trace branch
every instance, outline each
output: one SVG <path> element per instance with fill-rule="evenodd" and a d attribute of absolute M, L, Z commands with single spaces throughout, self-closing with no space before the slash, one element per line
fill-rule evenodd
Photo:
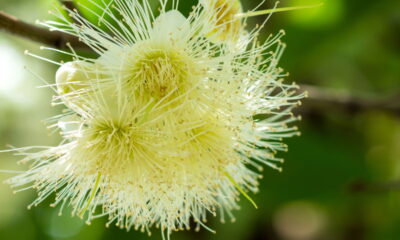
<path fill-rule="evenodd" d="M 51 31 L 47 29 L 36 26 L 22 21 L 13 16 L 7 14 L 1 11 L 0 12 L 0 31 L 2 31 L 37 42 L 59 49 L 68 49 L 67 42 L 75 49 L 89 49 L 87 45 L 80 41 L 77 37 L 67 34 L 61 32 Z"/>
<path fill-rule="evenodd" d="M 80 15 L 82 15 L 80 11 L 78 9 L 75 4 L 72 0 L 59 0 L 59 2 L 63 5 L 65 9 L 76 13 Z M 77 24 L 79 23 L 73 19 L 73 21 Z"/>
<path fill-rule="evenodd" d="M 68 9 L 72 11 L 78 10 L 77 9 L 75 6 L 74 2 L 71 0 L 60 0 L 58 1 Z"/>
<path fill-rule="evenodd" d="M 306 112 L 307 110 L 312 111 L 316 109 L 324 108 L 325 110 L 331 107 L 341 108 L 351 113 L 354 113 L 362 111 L 377 110 L 389 112 L 395 114 L 400 115 L 400 92 L 396 95 L 384 98 L 378 98 L 374 96 L 368 97 L 359 97 L 351 95 L 347 93 L 341 92 L 337 90 L 307 85 L 300 85 L 301 91 L 308 91 L 308 97 L 304 101 L 304 107 Z"/>
<path fill-rule="evenodd" d="M 352 183 L 349 187 L 350 192 L 355 193 L 367 192 L 372 193 L 378 192 L 395 191 L 400 191 L 400 180 L 396 180 L 398 181 L 394 181 L 379 183 L 371 183 L 359 181 L 359 182 Z"/>

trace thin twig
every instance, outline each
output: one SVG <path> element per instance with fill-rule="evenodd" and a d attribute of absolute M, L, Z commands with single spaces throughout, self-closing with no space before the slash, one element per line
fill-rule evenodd
<path fill-rule="evenodd" d="M 396 191 L 400 191 L 400 180 L 396 180 L 398 181 L 393 181 L 378 183 L 371 183 L 359 181 L 359 182 L 352 183 L 349 187 L 350 192 L 354 193 L 367 192 L 371 193 L 378 192 Z"/>
<path fill-rule="evenodd" d="M 67 43 L 69 43 L 73 48 L 78 49 L 88 49 L 88 46 L 79 40 L 77 37 L 60 32 L 56 31 L 50 31 L 47 29 L 35 26 L 35 25 L 24 22 L 15 17 L 0 11 L 0 31 L 2 31 L 37 42 L 59 49 L 68 49 Z"/>
<path fill-rule="evenodd" d="M 72 11 L 78 10 L 77 9 L 73 1 L 71 0 L 60 0 L 58 1 L 68 9 Z"/>
<path fill-rule="evenodd" d="M 82 15 L 78 8 L 76 7 L 75 3 L 71 0 L 59 0 L 59 1 L 65 8 L 65 9 L 76 13 L 77 14 Z M 73 21 L 77 24 L 79 24 L 74 18 Z"/>
<path fill-rule="evenodd" d="M 300 90 L 308 92 L 308 97 L 304 101 L 304 105 L 305 111 L 320 108 L 330 108 L 330 110 L 335 107 L 340 108 L 352 113 L 369 110 L 377 110 L 384 111 L 400 115 L 400 91 L 398 94 L 388 97 L 384 98 L 373 96 L 364 97 L 351 95 L 347 93 L 332 89 L 307 85 L 300 85 Z"/>

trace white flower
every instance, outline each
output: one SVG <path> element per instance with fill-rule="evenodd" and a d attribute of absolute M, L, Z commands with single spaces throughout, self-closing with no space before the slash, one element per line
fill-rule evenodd
<path fill-rule="evenodd" d="M 226 215 L 233 220 L 232 210 L 239 208 L 237 201 L 240 193 L 249 198 L 246 192 L 257 192 L 260 174 L 256 172 L 266 165 L 281 170 L 278 165 L 282 160 L 275 157 L 276 151 L 284 151 L 288 148 L 281 142 L 282 138 L 298 134 L 297 128 L 287 126 L 297 119 L 291 112 L 303 95 L 296 94 L 296 85 L 282 82 L 282 77 L 286 76 L 277 65 L 285 46 L 280 41 L 283 32 L 258 45 L 256 37 L 260 29 L 249 32 L 246 39 L 237 38 L 235 43 L 246 47 L 239 50 L 231 47 L 231 42 L 215 42 L 209 32 L 219 33 L 220 26 L 212 17 L 212 13 L 200 3 L 186 19 L 175 7 L 169 10 L 165 7 L 168 0 L 160 0 L 161 8 L 159 16 L 155 18 L 147 1 L 115 0 L 113 8 L 119 15 L 114 15 L 109 8 L 104 9 L 104 15 L 110 17 L 118 28 L 102 18 L 98 21 L 109 29 L 107 33 L 71 11 L 78 25 L 67 23 L 61 13 L 56 14 L 66 23 L 50 22 L 44 24 L 56 30 L 67 32 L 79 37 L 100 56 L 96 59 L 89 59 L 74 54 L 76 61 L 63 64 L 56 75 L 59 97 L 70 110 L 71 117 L 62 117 L 58 125 L 62 129 L 65 140 L 63 144 L 34 153 L 28 153 L 24 161 L 32 161 L 32 168 L 24 173 L 9 180 L 9 184 L 16 188 L 30 185 L 39 191 L 39 196 L 31 205 L 37 205 L 52 193 L 56 192 L 55 206 L 71 205 L 73 214 L 86 218 L 88 222 L 98 217 L 109 216 L 108 224 L 115 222 L 119 227 L 140 229 L 149 233 L 152 226 L 158 227 L 169 236 L 171 232 L 190 228 L 190 219 L 195 220 L 197 227 L 204 226 L 208 212 L 215 216 L 218 212 L 223 222 Z"/>

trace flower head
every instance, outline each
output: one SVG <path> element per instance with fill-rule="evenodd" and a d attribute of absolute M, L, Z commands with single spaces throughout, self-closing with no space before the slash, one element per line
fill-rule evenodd
<path fill-rule="evenodd" d="M 225 34 L 241 34 L 241 28 L 221 26 L 220 20 L 241 9 L 238 1 L 232 1 L 234 9 L 225 8 L 225 0 L 220 9 L 220 19 L 216 21 L 203 0 L 188 17 L 184 17 L 175 6 L 167 10 L 167 0 L 159 0 L 162 7 L 158 16 L 154 17 L 147 1 L 115 0 L 112 7 L 118 14 L 107 8 L 103 8 L 104 14 L 115 20 L 116 27 L 101 17 L 100 21 L 109 31 L 104 31 L 73 12 L 71 14 L 79 24 L 68 23 L 61 13 L 56 14 L 66 23 L 46 22 L 46 26 L 78 36 L 100 56 L 94 60 L 74 54 L 74 61 L 62 65 L 56 75 L 58 99 L 69 108 L 68 116 L 60 116 L 58 125 L 62 128 L 65 141 L 61 145 L 33 153 L 28 153 L 24 160 L 33 162 L 32 169 L 7 181 L 14 187 L 31 185 L 38 190 L 39 195 L 32 205 L 36 205 L 56 191 L 54 206 L 61 205 L 61 212 L 65 205 L 71 205 L 73 214 L 86 218 L 88 222 L 97 217 L 106 216 L 119 227 L 140 229 L 149 232 L 152 226 L 158 227 L 169 236 L 172 231 L 189 229 L 192 218 L 198 226 L 208 227 L 204 225 L 207 214 L 220 215 L 222 221 L 228 216 L 233 220 L 232 211 L 238 208 L 237 200 L 240 193 L 247 197 L 247 192 L 257 192 L 262 164 L 278 169 L 282 160 L 275 157 L 276 152 L 287 149 L 280 139 L 298 134 L 297 128 L 287 126 L 297 119 L 291 112 L 303 95 L 296 94 L 296 85 L 282 82 L 285 75 L 277 65 L 284 48 L 280 40 L 282 32 L 258 45 L 256 37 L 260 29 L 251 31 L 246 39 L 236 38 L 238 44 L 246 47 L 239 50 L 231 47 L 226 41 Z M 219 34 L 219 43 L 210 38 L 210 29 L 212 35 Z"/>

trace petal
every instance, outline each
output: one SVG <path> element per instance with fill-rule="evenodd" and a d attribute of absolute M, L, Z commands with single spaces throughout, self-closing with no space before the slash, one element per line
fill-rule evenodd
<path fill-rule="evenodd" d="M 155 40 L 163 41 L 167 40 L 172 41 L 183 41 L 187 39 L 190 33 L 190 25 L 188 21 L 179 11 L 175 10 L 171 10 L 162 14 L 155 20 L 153 28 L 151 34 L 151 38 Z"/>

